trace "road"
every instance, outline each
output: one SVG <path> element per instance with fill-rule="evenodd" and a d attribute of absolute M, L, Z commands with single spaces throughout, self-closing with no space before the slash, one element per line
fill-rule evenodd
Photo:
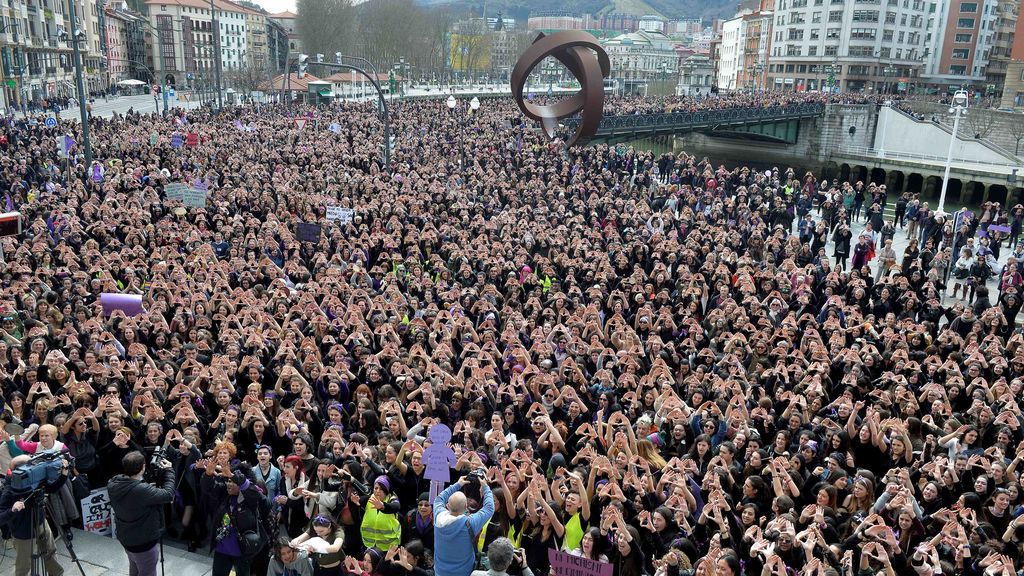
<path fill-rule="evenodd" d="M 130 109 L 143 113 L 151 113 L 156 111 L 156 101 L 150 95 L 139 95 L 135 96 L 123 96 L 106 100 L 98 98 L 91 104 L 93 117 L 110 117 L 115 113 L 124 114 Z M 171 108 L 183 108 L 190 109 L 200 107 L 197 101 L 187 102 L 177 101 L 172 98 L 169 104 Z M 80 110 L 76 107 L 60 111 L 60 116 L 64 119 L 75 120 L 80 119 Z M 163 108 L 162 100 L 158 100 L 161 112 Z"/>

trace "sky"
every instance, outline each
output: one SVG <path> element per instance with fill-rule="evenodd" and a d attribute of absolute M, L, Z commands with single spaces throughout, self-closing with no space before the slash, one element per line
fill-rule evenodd
<path fill-rule="evenodd" d="M 296 0 L 251 0 L 261 6 L 270 13 L 276 13 L 284 11 L 290 11 L 294 12 L 296 9 Z"/>

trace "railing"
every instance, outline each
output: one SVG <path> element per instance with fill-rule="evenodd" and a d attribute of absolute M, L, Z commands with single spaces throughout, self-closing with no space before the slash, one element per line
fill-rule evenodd
<path fill-rule="evenodd" d="M 825 113 L 825 105 L 819 103 L 764 108 L 756 107 L 698 111 L 694 112 L 674 112 L 613 116 L 604 116 L 597 131 L 597 136 L 611 136 L 624 133 L 665 132 L 711 127 L 721 125 L 736 125 L 787 120 L 820 116 Z M 579 121 L 578 117 L 565 121 L 566 126 L 574 129 Z"/>
<path fill-rule="evenodd" d="M 904 160 L 926 163 L 932 163 L 944 167 L 946 160 L 945 156 L 900 152 L 887 150 L 880 153 L 878 149 L 868 146 L 850 146 L 841 147 L 840 154 L 848 154 L 858 156 L 867 156 L 881 159 Z M 1017 168 L 1018 166 L 1008 161 L 1003 163 L 981 160 L 953 158 L 953 163 L 964 165 L 975 165 L 1008 169 Z"/>

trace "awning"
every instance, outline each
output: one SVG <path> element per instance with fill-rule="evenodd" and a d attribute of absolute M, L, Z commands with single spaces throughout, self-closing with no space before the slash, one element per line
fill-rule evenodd
<path fill-rule="evenodd" d="M 331 89 L 323 88 L 318 92 L 321 97 L 332 98 L 333 98 L 334 95 Z"/>

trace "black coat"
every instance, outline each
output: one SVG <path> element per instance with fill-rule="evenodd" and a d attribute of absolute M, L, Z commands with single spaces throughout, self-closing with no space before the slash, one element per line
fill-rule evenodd
<path fill-rule="evenodd" d="M 159 470 L 160 483 L 157 485 L 120 474 L 111 479 L 107 486 L 116 525 L 117 538 L 128 551 L 142 551 L 148 549 L 158 542 L 164 528 L 163 506 L 174 500 L 175 480 L 173 469 Z M 142 550 L 131 550 L 138 547 Z"/>
<path fill-rule="evenodd" d="M 209 496 L 213 519 L 218 520 L 230 512 L 232 516 L 232 523 L 239 535 L 251 532 L 263 533 L 259 525 L 259 508 L 264 499 L 258 488 L 252 482 L 235 497 L 229 495 L 224 479 L 212 475 L 203 474 L 200 481 L 203 494 Z M 216 530 L 214 530 L 211 539 L 211 550 L 216 547 Z M 237 497 L 237 507 L 231 512 L 231 502 Z"/>

